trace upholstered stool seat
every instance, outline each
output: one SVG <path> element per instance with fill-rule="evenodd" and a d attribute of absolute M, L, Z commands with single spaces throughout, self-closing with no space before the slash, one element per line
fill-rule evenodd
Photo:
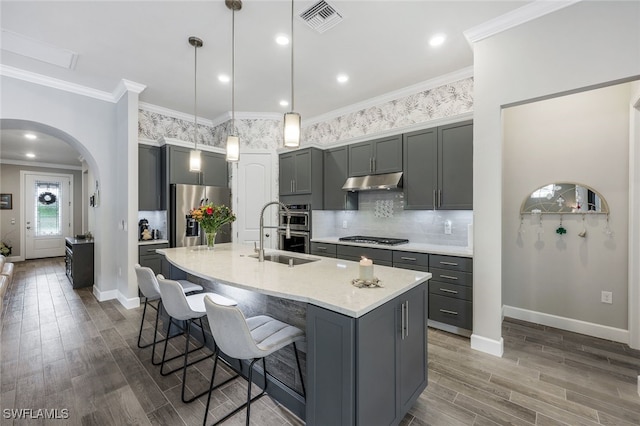
<path fill-rule="evenodd" d="M 157 280 L 155 275 L 152 269 L 136 264 L 134 268 L 136 273 L 139 290 L 144 300 L 144 307 L 139 332 L 138 340 L 137 344 L 139 348 L 146 348 L 153 345 L 152 354 L 152 364 L 158 365 L 161 363 L 155 361 L 155 345 L 164 341 L 166 339 L 157 340 L 157 328 L 160 311 L 162 307 L 161 302 L 161 298 Z M 151 343 L 143 344 L 141 342 L 142 331 L 147 308 L 147 305 L 156 310 L 156 315 L 153 340 Z M 179 280 L 182 291 L 186 294 L 204 290 L 202 286 L 186 280 Z M 151 302 L 158 301 L 155 307 Z"/>
<path fill-rule="evenodd" d="M 265 357 L 292 343 L 304 395 L 305 391 L 303 378 L 295 342 L 304 339 L 304 332 L 298 328 L 265 315 L 246 318 L 237 306 L 226 306 L 219 304 L 212 298 L 205 297 L 205 305 L 209 323 L 216 345 L 214 363 L 203 423 L 206 424 L 217 364 L 220 351 L 230 357 L 242 360 L 251 360 L 248 372 L 247 401 L 213 424 L 220 424 L 241 410 L 246 406 L 246 425 L 250 425 L 250 411 L 251 403 L 266 394 L 268 379 Z M 251 393 L 252 374 L 254 365 L 258 360 L 262 360 L 264 375 L 264 388 L 260 394 L 252 398 Z"/>
<path fill-rule="evenodd" d="M 202 331 L 203 340 L 207 341 L 201 319 L 206 315 L 205 304 L 205 298 L 214 300 L 222 306 L 234 306 L 238 304 L 233 300 L 212 292 L 199 293 L 187 296 L 183 292 L 179 282 L 164 278 L 160 273 L 157 277 L 163 307 L 170 318 L 167 332 L 167 336 L 171 335 L 171 326 L 178 326 L 186 335 L 185 349 L 183 353 L 170 359 L 166 358 L 168 340 L 165 340 L 160 374 L 165 376 L 182 369 L 182 388 L 181 397 L 183 402 L 188 403 L 209 392 L 208 388 L 190 398 L 185 398 L 187 367 L 211 357 L 213 353 L 192 361 L 188 360 L 191 331 L 192 323 L 197 320 Z M 178 357 L 184 357 L 184 362 L 182 366 L 167 371 L 163 370 L 167 362 Z"/>

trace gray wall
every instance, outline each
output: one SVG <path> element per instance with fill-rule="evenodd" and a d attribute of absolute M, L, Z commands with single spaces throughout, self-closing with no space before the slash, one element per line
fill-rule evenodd
<path fill-rule="evenodd" d="M 505 109 L 504 113 L 503 238 L 503 303 L 510 306 L 627 330 L 628 184 L 628 168 L 620 166 L 628 164 L 630 83 L 600 89 Z M 586 239 L 576 235 L 583 229 L 582 215 L 563 215 L 563 225 L 568 232 L 561 237 L 554 233 L 559 224 L 559 215 L 542 216 L 543 234 L 538 235 L 539 217 L 524 215 L 523 232 L 519 232 L 521 202 L 535 189 L 548 182 L 580 182 L 592 187 L 603 195 L 611 211 L 609 225 L 614 234 L 610 236 L 604 233 L 607 225 L 605 216 L 590 216 L 585 219 Z M 602 290 L 613 291 L 613 304 L 603 304 L 600 300 Z"/>
<path fill-rule="evenodd" d="M 22 214 L 22 195 L 20 192 L 20 172 L 21 170 L 45 173 L 66 174 L 72 174 L 74 191 L 73 196 L 73 222 L 74 226 L 73 233 L 78 234 L 82 233 L 82 172 L 78 170 L 73 170 L 27 166 L 22 165 L 0 164 L 0 193 L 11 193 L 13 206 L 12 210 L 0 210 L 0 240 L 9 244 L 12 248 L 12 256 L 18 256 L 21 251 L 20 240 L 21 236 L 20 221 Z M 12 225 L 11 221 L 12 217 L 16 219 L 16 223 Z"/>
<path fill-rule="evenodd" d="M 640 27 L 637 22 L 640 15 L 640 2 L 579 2 L 564 9 L 475 43 L 474 54 L 475 103 L 474 108 L 474 332 L 471 346 L 499 354 L 502 350 L 501 331 L 502 289 L 503 259 L 504 250 L 502 234 L 503 170 L 502 106 L 514 103 L 640 75 Z"/>

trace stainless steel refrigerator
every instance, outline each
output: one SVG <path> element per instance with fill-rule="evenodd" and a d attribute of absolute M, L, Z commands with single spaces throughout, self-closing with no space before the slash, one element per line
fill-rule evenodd
<path fill-rule="evenodd" d="M 172 184 L 170 187 L 170 207 L 168 212 L 169 220 L 169 241 L 171 247 L 186 247 L 191 246 L 204 245 L 204 232 L 200 230 L 199 224 L 191 219 L 189 213 L 191 209 L 198 207 L 203 204 L 210 203 L 231 207 L 231 194 L 229 188 L 223 187 L 196 185 Z M 222 226 L 216 236 L 216 243 L 231 242 L 231 225 L 227 224 Z"/>

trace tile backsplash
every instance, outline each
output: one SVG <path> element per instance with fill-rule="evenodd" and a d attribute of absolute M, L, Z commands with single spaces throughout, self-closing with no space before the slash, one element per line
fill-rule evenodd
<path fill-rule="evenodd" d="M 359 193 L 359 211 L 334 211 L 314 210 L 312 214 L 312 238 L 359 235 L 406 238 L 415 243 L 431 244 L 468 247 L 471 242 L 468 232 L 473 221 L 473 212 L 466 210 L 455 211 L 451 210 L 404 210 L 404 193 L 396 191 L 374 191 Z M 445 224 L 448 220 L 451 225 L 451 234 L 445 234 Z"/>
<path fill-rule="evenodd" d="M 150 229 L 156 229 L 159 231 L 160 235 L 159 239 L 168 239 L 167 230 L 167 211 L 138 211 L 138 220 L 143 219 L 143 218 L 148 220 Z"/>

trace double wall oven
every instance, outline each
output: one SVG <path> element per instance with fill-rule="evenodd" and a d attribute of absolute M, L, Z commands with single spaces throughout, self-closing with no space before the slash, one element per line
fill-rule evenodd
<path fill-rule="evenodd" d="M 306 204 L 293 204 L 287 206 L 290 213 L 290 238 L 286 238 L 287 212 L 281 208 L 279 212 L 278 225 L 278 248 L 282 250 L 309 254 L 310 250 L 311 216 L 310 206 Z"/>

